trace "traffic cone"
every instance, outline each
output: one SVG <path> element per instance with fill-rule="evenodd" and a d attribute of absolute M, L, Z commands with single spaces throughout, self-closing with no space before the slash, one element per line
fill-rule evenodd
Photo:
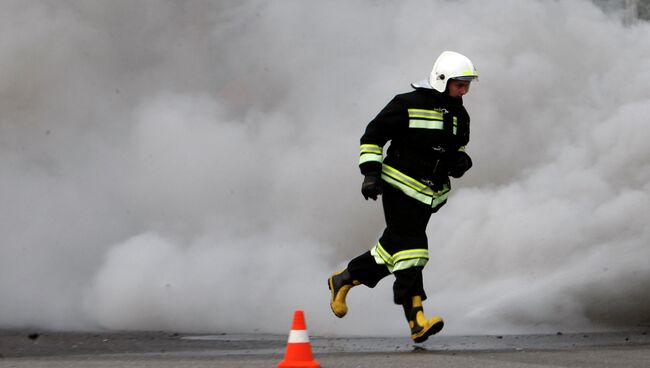
<path fill-rule="evenodd" d="M 289 335 L 285 356 L 283 361 L 278 364 L 277 368 L 320 368 L 320 364 L 313 357 L 305 322 L 304 313 L 301 309 L 294 312 L 294 317 L 291 331 Z"/>

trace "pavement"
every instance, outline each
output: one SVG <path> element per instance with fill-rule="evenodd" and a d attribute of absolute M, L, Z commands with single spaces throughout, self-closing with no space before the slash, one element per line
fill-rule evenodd
<path fill-rule="evenodd" d="M 412 368 L 423 367 L 497 368 L 524 367 L 644 367 L 650 367 L 650 336 L 646 330 L 634 331 L 539 335 L 472 336 L 434 336 L 422 344 L 414 344 L 406 337 L 331 337 L 311 336 L 310 341 L 313 354 L 322 367 L 378 367 Z M 168 332 L 61 332 L 26 330 L 0 330 L 0 367 L 97 367 L 198 367 L 275 367 L 284 358 L 287 336 L 250 334 L 246 335 L 219 334 L 213 335 L 197 335 Z"/>

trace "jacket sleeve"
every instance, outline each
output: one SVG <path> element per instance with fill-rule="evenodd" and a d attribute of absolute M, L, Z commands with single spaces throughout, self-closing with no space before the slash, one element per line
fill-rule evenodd
<path fill-rule="evenodd" d="M 365 175 L 369 173 L 378 173 L 382 172 L 383 150 L 385 144 L 399 134 L 400 130 L 408 127 L 408 113 L 404 107 L 398 96 L 395 96 L 367 126 L 365 132 L 360 140 L 360 156 L 359 165 L 361 173 Z"/>

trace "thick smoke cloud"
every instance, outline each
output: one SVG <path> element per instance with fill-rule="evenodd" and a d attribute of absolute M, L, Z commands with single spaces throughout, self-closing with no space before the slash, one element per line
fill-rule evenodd
<path fill-rule="evenodd" d="M 373 291 L 358 287 L 350 293 L 350 315 L 340 321 L 329 312 L 326 278 L 349 258 L 369 248 L 383 229 L 380 204 L 364 201 L 359 193 L 358 140 L 367 122 L 395 94 L 409 91 L 408 83 L 425 77 L 440 51 L 457 50 L 474 59 L 482 76 L 464 101 L 472 117 L 472 140 L 468 148 L 476 166 L 455 185 L 448 205 L 433 217 L 428 231 L 432 258 L 424 274 L 429 296 L 425 308 L 446 318 L 448 333 L 490 333 L 627 328 L 650 324 L 649 232 L 645 220 L 650 204 L 650 131 L 645 127 L 650 110 L 650 72 L 644 66 L 650 57 L 650 28 L 645 21 L 626 26 L 616 14 L 605 13 L 588 1 L 467 1 L 351 2 L 301 2 L 115 1 L 3 2 L 0 6 L 0 201 L 0 326 L 66 329 L 145 329 L 214 332 L 286 332 L 293 309 L 304 308 L 313 334 L 404 334 L 401 308 L 391 304 L 391 281 L 386 279 Z"/>

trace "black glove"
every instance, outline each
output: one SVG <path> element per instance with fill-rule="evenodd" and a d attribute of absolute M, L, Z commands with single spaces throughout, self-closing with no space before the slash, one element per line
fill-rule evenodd
<path fill-rule="evenodd" d="M 376 201 L 378 195 L 383 194 L 381 178 L 381 173 L 369 173 L 365 175 L 362 185 L 361 191 L 365 199 L 371 198 Z"/>
<path fill-rule="evenodd" d="M 449 175 L 455 178 L 460 178 L 467 171 L 472 167 L 472 161 L 469 155 L 461 151 L 459 151 L 452 154 L 448 164 L 449 166 Z"/>

